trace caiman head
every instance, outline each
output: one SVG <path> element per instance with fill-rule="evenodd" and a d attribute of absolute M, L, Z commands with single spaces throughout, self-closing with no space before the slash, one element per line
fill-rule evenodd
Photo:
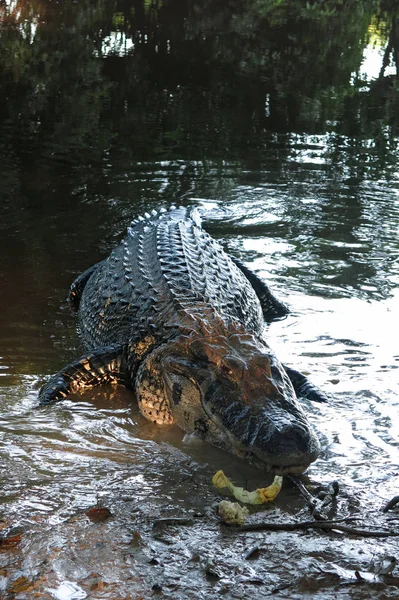
<path fill-rule="evenodd" d="M 141 412 L 148 418 L 157 422 L 177 423 L 186 432 L 195 432 L 205 441 L 244 458 L 258 467 L 279 474 L 303 472 L 317 458 L 320 449 L 318 440 L 297 400 L 293 387 L 283 367 L 267 345 L 248 333 L 230 331 L 228 335 L 205 336 L 197 335 L 184 335 L 155 349 L 147 355 L 136 376 L 136 391 Z"/>

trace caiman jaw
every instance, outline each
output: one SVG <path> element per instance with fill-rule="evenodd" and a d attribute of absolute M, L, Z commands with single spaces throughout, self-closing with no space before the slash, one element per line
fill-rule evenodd
<path fill-rule="evenodd" d="M 315 459 L 311 460 L 305 464 L 289 464 L 291 465 L 268 464 L 261 460 L 251 453 L 247 453 L 242 457 L 255 467 L 265 471 L 273 473 L 277 475 L 291 475 L 293 474 L 298 475 L 304 473 L 308 469 L 310 465 Z"/>
<path fill-rule="evenodd" d="M 203 405 L 216 431 L 221 433 L 220 438 L 227 449 L 246 460 L 258 468 L 280 475 L 287 474 L 301 474 L 317 459 L 320 449 L 319 442 L 299 404 L 293 399 L 289 403 L 289 412 L 277 403 L 265 401 L 265 405 L 248 405 L 240 401 L 231 400 L 223 394 L 219 394 L 218 384 L 210 394 L 206 394 Z"/>
<path fill-rule="evenodd" d="M 277 459 L 275 463 L 269 460 L 263 459 L 252 452 L 238 447 L 230 447 L 230 451 L 261 471 L 265 471 L 268 473 L 273 473 L 276 475 L 299 475 L 307 470 L 312 463 L 317 459 L 319 452 L 318 441 L 315 450 L 313 454 L 308 456 L 308 460 L 302 462 L 298 461 L 296 463 L 294 459 L 286 464 L 279 464 Z"/>

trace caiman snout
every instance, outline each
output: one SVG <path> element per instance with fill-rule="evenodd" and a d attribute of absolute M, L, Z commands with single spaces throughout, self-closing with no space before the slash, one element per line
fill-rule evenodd
<path fill-rule="evenodd" d="M 260 427 L 258 435 L 252 447 L 252 452 L 255 458 L 252 462 L 257 463 L 258 459 L 262 464 L 267 464 L 271 470 L 277 474 L 292 473 L 302 473 L 308 468 L 310 464 L 316 460 L 320 451 L 320 447 L 318 439 L 308 423 L 299 421 L 294 423 L 290 422 L 282 423 L 277 420 L 275 424 L 270 422 L 269 417 L 265 423 Z"/>
<path fill-rule="evenodd" d="M 279 474 L 304 472 L 318 457 L 320 450 L 319 442 L 299 404 L 293 399 L 290 403 L 290 412 L 266 400 L 267 407 L 253 406 L 245 404 L 239 401 L 226 401 L 214 393 L 213 399 L 208 406 L 212 420 L 217 423 L 220 430 L 225 432 L 226 445 L 230 450 L 244 457 L 257 467 Z"/>

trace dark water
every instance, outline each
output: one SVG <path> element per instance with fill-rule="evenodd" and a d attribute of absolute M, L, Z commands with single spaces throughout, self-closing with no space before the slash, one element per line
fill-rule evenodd
<path fill-rule="evenodd" d="M 241 485 L 264 485 L 264 476 L 213 448 L 186 444 L 180 431 L 146 423 L 126 390 L 100 390 L 46 409 L 35 409 L 37 390 L 47 376 L 81 354 L 79 340 L 65 298 L 75 276 L 106 255 L 119 240 L 132 217 L 177 203 L 199 207 L 206 227 L 226 248 L 264 278 L 293 310 L 287 319 L 269 326 L 269 342 L 281 359 L 308 374 L 332 398 L 329 406 L 308 404 L 307 409 L 323 443 L 323 455 L 309 470 L 309 480 L 327 483 L 335 478 L 366 514 L 398 494 L 399 274 L 399 205 L 397 64 L 399 29 L 395 5 L 388 2 L 319 3 L 259 2 L 221 4 L 129 2 L 22 2 L 0 1 L 0 167 L 1 171 L 0 242 L 0 500 L 6 532 L 24 531 L 21 553 L 0 553 L 0 597 L 32 598 L 33 591 L 14 587 L 19 576 L 35 582 L 42 597 L 64 599 L 150 597 L 160 571 L 123 550 L 136 526 L 125 516 L 139 514 L 143 522 L 157 517 L 202 512 L 216 500 L 209 479 L 221 467 Z M 261 590 L 238 578 L 231 552 L 223 584 L 186 565 L 196 553 L 212 559 L 209 544 L 220 544 L 216 524 L 181 539 L 163 572 L 165 597 L 261 597 Z M 87 522 L 69 520 L 99 501 L 110 507 L 117 516 L 103 539 Z M 364 545 L 363 568 L 377 555 L 398 553 L 398 544 Z M 358 542 L 331 550 L 342 568 L 356 569 L 352 551 Z M 282 493 L 279 511 L 288 515 L 302 506 L 291 490 Z M 278 568 L 266 583 L 268 592 L 290 573 Z M 94 571 L 108 587 L 91 592 Z M 45 559 L 52 572 L 40 581 Z"/>

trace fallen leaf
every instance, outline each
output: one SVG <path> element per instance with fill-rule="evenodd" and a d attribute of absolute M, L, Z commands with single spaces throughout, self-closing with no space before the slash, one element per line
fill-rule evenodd
<path fill-rule="evenodd" d="M 105 583 L 101 580 L 92 584 L 90 588 L 91 591 L 103 591 Z"/>
<path fill-rule="evenodd" d="M 142 539 L 140 534 L 136 529 L 133 533 L 131 543 L 130 541 L 131 546 L 135 547 L 139 547 L 142 543 Z"/>
<path fill-rule="evenodd" d="M 113 515 L 112 514 L 111 512 L 108 508 L 104 507 L 92 507 L 85 513 L 86 515 L 90 520 L 91 521 L 95 523 L 102 522 L 106 520 Z"/>
<path fill-rule="evenodd" d="M 32 591 L 34 587 L 33 583 L 24 576 L 21 576 L 15 580 L 11 585 L 11 589 L 13 593 L 16 593 Z"/>
<path fill-rule="evenodd" d="M 20 543 L 22 538 L 22 534 L 16 534 L 16 535 L 0 539 L 0 550 L 7 550 L 11 549 L 15 547 Z"/>

